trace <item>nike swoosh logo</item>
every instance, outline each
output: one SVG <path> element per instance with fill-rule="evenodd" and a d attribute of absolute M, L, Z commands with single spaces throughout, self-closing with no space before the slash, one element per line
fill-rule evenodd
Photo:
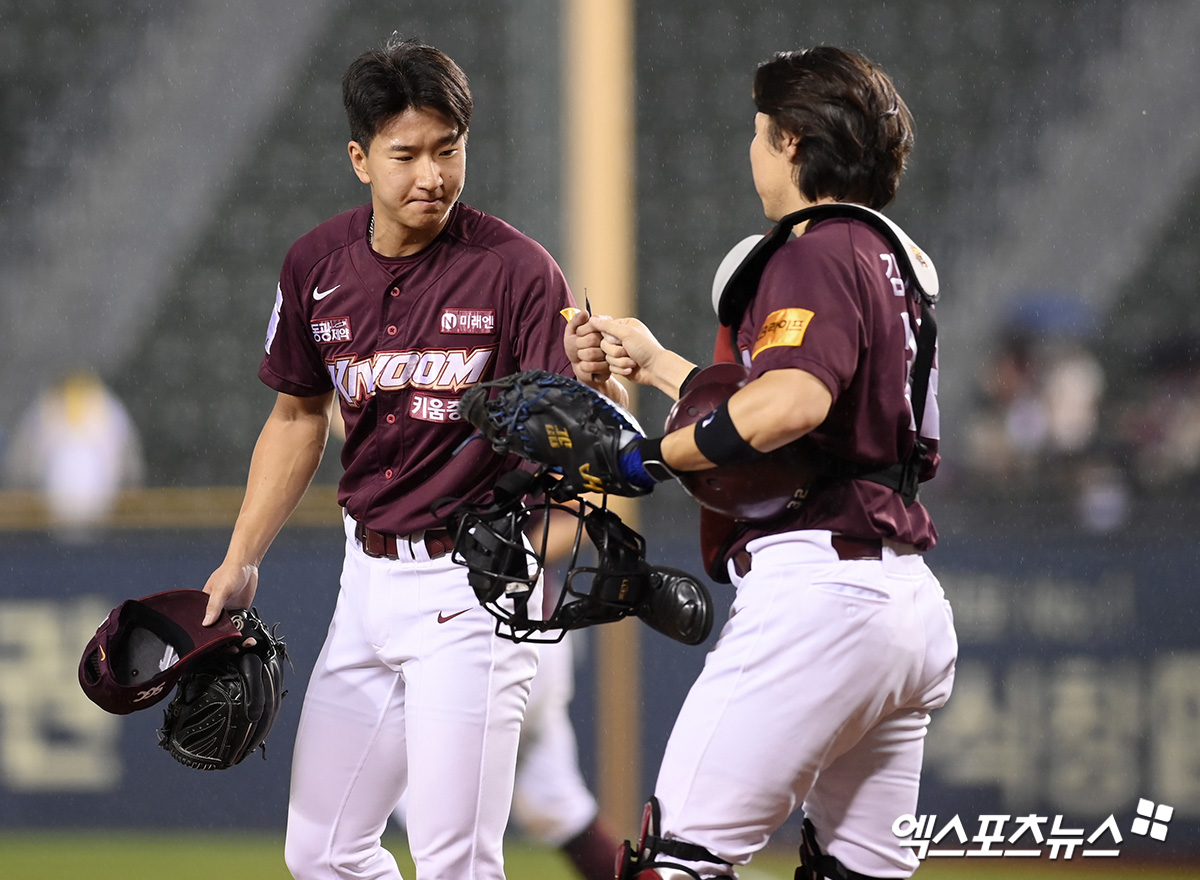
<path fill-rule="evenodd" d="M 443 624 L 462 614 L 466 613 L 470 608 L 448 615 L 443 614 L 445 613 L 439 613 L 437 620 L 439 624 Z"/>
<path fill-rule="evenodd" d="M 316 287 L 314 286 L 313 299 L 317 301 L 321 300 L 339 288 L 340 288 L 340 284 L 322 292 Z"/>
<path fill-rule="evenodd" d="M 704 428 L 711 424 L 715 417 L 715 413 L 709 415 L 700 422 L 699 427 Z"/>

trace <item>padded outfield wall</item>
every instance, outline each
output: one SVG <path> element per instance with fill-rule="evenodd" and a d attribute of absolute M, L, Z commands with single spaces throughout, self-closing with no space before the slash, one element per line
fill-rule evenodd
<path fill-rule="evenodd" d="M 954 605 L 962 647 L 956 689 L 948 708 L 936 715 L 928 741 L 927 772 L 918 816 L 935 816 L 938 833 L 957 816 L 969 838 L 977 836 L 982 816 L 1008 816 L 1011 835 L 1017 816 L 1043 816 L 1048 840 L 1051 823 L 1092 834 L 1111 816 L 1122 834 L 1121 851 L 1175 856 L 1200 854 L 1200 647 L 1192 597 L 1200 550 L 1186 538 L 1152 540 L 955 532 L 930 556 Z M 264 761 L 256 755 L 229 772 L 202 773 L 178 766 L 155 744 L 161 706 L 126 717 L 107 715 L 84 698 L 75 679 L 82 648 L 106 613 L 122 600 L 162 589 L 199 585 L 224 552 L 225 530 L 122 530 L 90 545 L 66 545 L 43 533 L 6 533 L 0 541 L 0 820 L 3 827 L 283 828 L 290 752 L 304 685 L 332 610 L 342 551 L 340 532 L 333 526 L 287 528 L 264 564 L 258 607 L 268 621 L 280 621 L 296 668 Z M 643 786 L 648 793 L 671 723 L 705 650 L 680 646 L 647 629 L 643 633 Z M 574 710 L 587 774 L 594 773 L 594 745 L 606 727 L 594 717 L 596 669 L 585 638 Z M 1130 832 L 1145 803 L 1172 808 L 1162 841 Z M 696 557 L 687 540 L 651 548 L 652 561 L 698 570 Z M 713 585 L 723 619 L 732 588 Z M 778 837 L 791 845 L 796 829 L 790 824 Z M 956 835 L 953 826 L 938 846 L 948 848 Z M 637 817 L 628 817 L 623 832 L 632 833 Z"/>

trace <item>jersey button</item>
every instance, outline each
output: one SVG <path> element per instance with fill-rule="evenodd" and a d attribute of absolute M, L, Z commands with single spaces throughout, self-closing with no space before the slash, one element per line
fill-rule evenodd
<path fill-rule="evenodd" d="M 389 424 L 394 424 L 396 420 L 395 414 L 389 413 L 386 417 L 386 422 Z"/>
<path fill-rule="evenodd" d="M 393 297 L 398 297 L 400 294 L 400 289 L 397 287 L 395 287 L 390 290 L 390 295 Z"/>
<path fill-rule="evenodd" d="M 389 469 L 385 470 L 384 474 L 385 478 L 390 479 L 393 477 L 393 470 L 389 468 Z"/>
<path fill-rule="evenodd" d="M 396 325 L 390 325 L 385 329 L 389 336 L 394 336 L 398 332 Z"/>

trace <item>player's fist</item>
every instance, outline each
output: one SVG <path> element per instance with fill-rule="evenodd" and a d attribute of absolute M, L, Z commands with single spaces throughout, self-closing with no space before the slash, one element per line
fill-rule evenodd
<path fill-rule="evenodd" d="M 589 324 L 600 332 L 601 340 L 600 346 L 611 373 L 626 377 L 639 384 L 655 384 L 652 375 L 657 357 L 665 350 L 644 323 L 635 318 L 614 319 L 606 316 L 596 316 Z"/>
<path fill-rule="evenodd" d="M 594 387 L 605 384 L 611 374 L 605 354 L 602 348 L 602 334 L 592 323 L 592 317 L 586 310 L 577 310 L 568 321 L 564 337 L 564 347 L 575 374 L 576 379 Z"/>

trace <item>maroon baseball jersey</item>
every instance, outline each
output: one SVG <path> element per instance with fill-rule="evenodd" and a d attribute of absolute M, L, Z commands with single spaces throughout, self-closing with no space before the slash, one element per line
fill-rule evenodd
<path fill-rule="evenodd" d="M 737 339 L 743 359 L 749 358 L 752 380 L 772 369 L 799 368 L 815 376 L 828 387 L 834 400 L 826 421 L 807 436 L 821 449 L 852 463 L 881 469 L 907 458 L 917 437 L 910 397 L 909 375 L 916 350 L 917 312 L 890 244 L 871 226 L 853 219 L 828 219 L 810 227 L 807 232 L 784 245 L 767 264 L 756 295 L 744 317 Z M 753 529 L 744 541 L 770 533 L 802 529 L 824 529 L 854 537 L 883 537 L 929 550 L 938 536 L 927 510 L 918 502 L 907 507 L 897 491 L 866 480 L 836 480 L 812 490 L 797 511 L 767 528 Z M 931 449 L 921 479 L 931 479 L 937 467 L 938 410 L 936 360 L 920 434 Z"/>
<path fill-rule="evenodd" d="M 484 501 L 497 477 L 518 464 L 517 458 L 498 456 L 480 439 L 455 452 L 474 430 L 457 411 L 461 395 L 469 386 L 521 370 L 535 368 L 570 373 L 562 339 L 566 324 L 559 310 L 575 304 L 560 268 L 542 247 L 501 220 L 459 203 L 436 241 L 415 255 L 387 260 L 374 253 L 367 242 L 370 204 L 333 217 L 296 241 L 285 258 L 259 376 L 270 388 L 301 397 L 336 391 L 346 429 L 338 500 L 349 513 L 379 531 L 403 535 L 444 524 L 429 508 L 445 497 Z"/>

